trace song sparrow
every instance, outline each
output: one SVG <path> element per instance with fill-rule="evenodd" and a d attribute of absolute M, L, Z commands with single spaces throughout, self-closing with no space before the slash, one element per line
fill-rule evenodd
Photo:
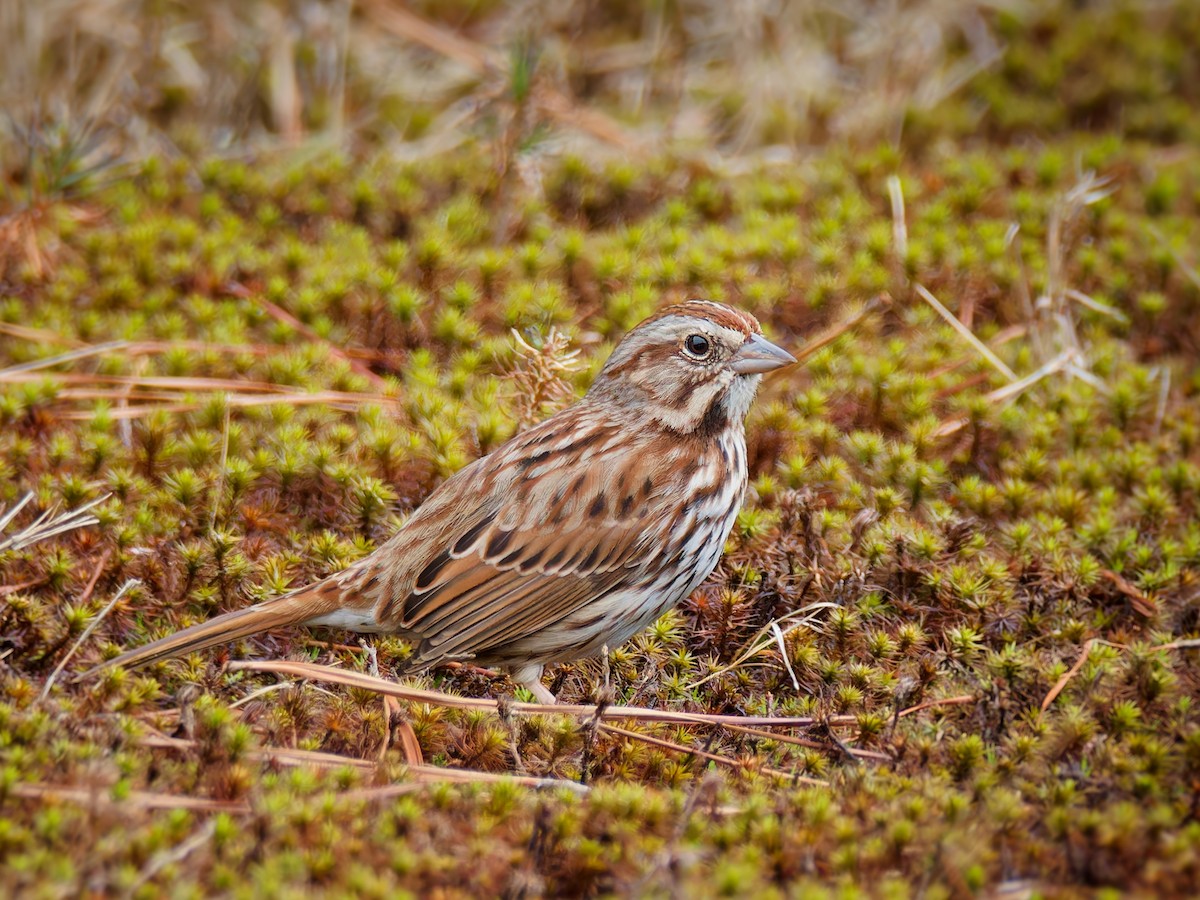
<path fill-rule="evenodd" d="M 642 322 L 619 343 L 582 400 L 517 436 L 446 480 L 385 544 L 349 568 L 278 598 L 220 616 L 120 655 L 96 668 L 138 665 L 296 623 L 339 627 L 358 632 L 397 634 L 414 642 L 418 669 L 456 659 L 505 668 L 543 702 L 555 702 L 540 680 L 544 665 L 590 656 L 619 645 L 685 598 L 715 568 L 744 496 L 747 480 L 744 420 L 763 373 L 796 362 L 791 355 L 765 339 L 754 316 L 714 302 L 693 300 L 664 309 Z"/>

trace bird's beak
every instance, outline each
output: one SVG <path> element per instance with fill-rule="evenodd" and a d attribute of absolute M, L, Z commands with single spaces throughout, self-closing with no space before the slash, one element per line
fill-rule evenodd
<path fill-rule="evenodd" d="M 740 375 L 760 374 L 798 362 L 790 353 L 775 345 L 762 336 L 755 334 L 750 336 L 732 357 L 731 364 L 733 371 Z"/>

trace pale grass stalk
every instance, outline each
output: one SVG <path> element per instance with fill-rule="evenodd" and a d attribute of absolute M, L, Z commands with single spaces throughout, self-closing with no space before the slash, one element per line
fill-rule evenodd
<path fill-rule="evenodd" d="M 599 727 L 604 731 L 665 749 L 696 756 L 735 769 L 748 769 L 745 764 L 729 757 L 692 747 L 686 746 L 654 736 L 605 724 Z M 755 769 L 763 774 L 795 781 L 799 783 L 814 786 L 828 786 L 828 782 L 763 766 Z"/>
<path fill-rule="evenodd" d="M 0 322 L 0 334 L 6 334 L 26 340 L 46 344 L 58 344 L 82 349 L 92 346 L 85 342 L 79 341 L 44 329 L 40 329 L 9 323 Z"/>
<path fill-rule="evenodd" d="M 134 578 L 126 581 L 102 610 L 92 621 L 60 661 L 46 681 L 38 699 L 44 701 L 47 697 L 54 683 L 72 657 L 122 598 L 134 587 L 143 583 L 138 579 Z"/>
<path fill-rule="evenodd" d="M 1066 371 L 1074 377 L 1088 384 L 1101 393 L 1107 395 L 1112 392 L 1105 382 L 1089 370 L 1081 366 L 1073 360 L 1064 367 Z"/>
<path fill-rule="evenodd" d="M 1065 350 L 1059 355 L 1028 375 L 1010 384 L 994 390 L 985 395 L 984 399 L 990 403 L 1004 403 L 1024 392 L 1049 376 L 1065 368 L 1071 363 L 1075 356 L 1075 350 Z"/>
<path fill-rule="evenodd" d="M 35 521 L 16 533 L 5 538 L 0 538 L 0 552 L 23 549 L 36 543 L 64 533 L 97 524 L 99 519 L 88 511 L 108 499 L 111 494 L 106 494 L 72 510 L 56 513 L 54 506 L 43 512 Z M 33 496 L 33 492 L 27 492 L 12 509 L 6 512 L 0 511 L 0 531 L 4 530 L 21 510 L 29 503 Z"/>
<path fill-rule="evenodd" d="M 109 788 L 98 786 L 81 787 L 35 783 L 16 783 L 7 788 L 9 795 L 21 798 L 48 801 L 73 803 L 87 808 L 100 807 L 119 807 L 132 809 L 159 810 L 181 809 L 202 812 L 224 812 L 245 814 L 252 811 L 248 803 L 236 801 L 226 801 L 145 791 L 131 791 L 120 801 L 113 799 Z"/>
<path fill-rule="evenodd" d="M 1160 435 L 1165 418 L 1169 399 L 1171 384 L 1171 370 L 1165 365 L 1158 369 L 1158 375 L 1160 383 L 1152 432 L 1156 437 Z"/>
<path fill-rule="evenodd" d="M 128 345 L 126 341 L 115 341 L 97 345 L 88 345 L 57 355 L 0 369 L 0 380 L 14 380 L 12 376 L 22 373 L 30 373 L 96 356 L 120 351 Z"/>
<path fill-rule="evenodd" d="M 821 602 L 808 605 L 771 622 L 759 630 L 750 640 L 745 648 L 726 666 L 718 668 L 706 676 L 687 685 L 686 690 L 690 691 L 728 672 L 748 665 L 751 660 L 768 650 L 776 643 L 776 633 L 782 647 L 782 637 L 801 627 L 810 625 L 817 620 L 816 613 L 823 609 L 837 608 L 837 604 L 830 602 Z M 780 623 L 791 622 L 786 629 L 780 629 Z M 785 663 L 790 673 L 790 663 Z"/>
<path fill-rule="evenodd" d="M 790 661 L 785 642 L 785 637 L 784 633 L 779 626 L 778 622 L 772 621 L 771 625 L 772 631 L 777 643 L 782 660 L 796 691 L 800 691 L 800 684 L 794 671 Z"/>
<path fill-rule="evenodd" d="M 292 687 L 298 682 L 287 681 L 283 681 L 275 684 L 268 685 L 258 689 L 243 697 L 229 704 L 230 708 L 237 708 L 263 696 L 278 690 Z"/>
<path fill-rule="evenodd" d="M 1157 226 L 1152 225 L 1147 228 L 1165 250 L 1166 249 L 1184 274 L 1193 285 L 1200 289 L 1200 272 L 1187 261 L 1171 243 Z"/>
<path fill-rule="evenodd" d="M 897 256 L 901 263 L 906 259 L 908 251 L 908 236 L 906 220 L 905 203 L 901 180 L 896 174 L 888 176 L 886 183 L 891 205 L 891 210 L 893 222 L 893 239 Z"/>
<path fill-rule="evenodd" d="M 215 530 L 220 505 L 225 485 L 228 456 L 231 415 L 231 408 L 228 402 L 225 402 L 223 412 L 222 443 L 218 471 L 218 480 L 215 487 L 213 505 L 210 518 L 210 531 Z"/>
<path fill-rule="evenodd" d="M 921 297 L 980 355 L 1009 381 L 1014 382 L 1019 380 L 1017 375 L 997 356 L 965 325 L 955 316 L 930 292 L 922 285 L 914 282 L 914 288 Z"/>
<path fill-rule="evenodd" d="M 990 404 L 1000 404 L 1008 402 L 1049 376 L 1070 366 L 1075 351 L 1067 350 L 1029 375 L 1013 383 L 994 390 L 984 395 L 984 400 Z M 933 433 L 935 437 L 946 437 L 959 431 L 967 425 L 969 421 L 966 417 L 959 417 L 942 423 Z"/>
<path fill-rule="evenodd" d="M 1200 639 L 1182 639 L 1153 647 L 1153 649 L 1161 651 L 1172 650 L 1200 649 Z"/>
<path fill-rule="evenodd" d="M 1128 324 L 1129 318 L 1125 313 L 1107 304 L 1102 303 L 1082 292 L 1072 288 L 1064 290 L 1064 295 L 1087 308 L 1111 318 L 1123 324 Z"/>
<path fill-rule="evenodd" d="M 135 896 L 140 888 L 149 882 L 164 869 L 182 862 L 188 856 L 210 842 L 216 830 L 218 818 L 212 817 L 201 823 L 187 839 L 176 845 L 165 848 L 152 856 L 133 883 L 128 887 L 128 896 Z"/>

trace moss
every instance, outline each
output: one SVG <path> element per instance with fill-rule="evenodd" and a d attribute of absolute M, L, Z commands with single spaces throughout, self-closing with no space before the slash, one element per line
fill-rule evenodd
<path fill-rule="evenodd" d="M 1197 681 L 1185 649 L 1198 632 L 1196 291 L 1189 276 L 1200 171 L 1161 147 L 1195 137 L 1194 12 L 1186 5 L 1049 6 L 983 15 L 1008 48 L 998 62 L 933 109 L 906 111 L 899 141 L 844 141 L 796 159 L 754 157 L 726 166 L 673 156 L 600 160 L 514 150 L 523 175 L 500 184 L 493 157 L 476 145 L 404 164 L 364 142 L 348 153 L 144 162 L 126 178 L 88 184 L 86 209 L 62 179 L 11 170 L 19 204 L 44 210 L 38 232 L 55 264 L 2 268 L 0 383 L 0 504 L 35 492 L 14 528 L 55 504 L 75 506 L 110 492 L 95 527 L 0 555 L 5 671 L 0 680 L 0 840 L 5 881 L 22 893 L 186 891 L 552 894 L 716 893 L 803 896 L 989 892 L 1019 873 L 1068 896 L 1098 885 L 1169 896 L 1196 884 Z M 336 571 L 378 546 L 444 477 L 582 391 L 621 334 L 668 299 L 703 294 L 752 309 L 773 337 L 793 346 L 884 290 L 892 304 L 763 389 L 747 428 L 752 491 L 717 573 L 683 605 L 608 658 L 558 668 L 556 689 L 566 701 L 592 702 L 606 685 L 621 703 L 730 713 L 812 715 L 815 725 L 770 737 L 702 726 L 626 725 L 674 748 L 583 725 L 573 716 L 507 717 L 415 704 L 386 709 L 377 696 L 222 669 L 229 656 L 310 659 L 363 671 L 369 659 L 339 631 L 300 629 L 261 635 L 179 661 L 72 685 L 68 672 L 136 643 Z M 731 140 L 815 138 L 836 127 L 837 90 L 801 109 L 768 97 L 757 125 L 723 94 L 712 106 Z M 433 765 L 588 781 L 589 795 L 493 785 L 427 785 L 405 769 L 408 730 Z M 916 282 L 933 292 L 1020 377 L 1077 344 L 1079 377 L 1061 371 L 1008 399 L 1007 381 L 912 293 Z M 460 694 L 510 697 L 509 682 L 463 666 L 403 679 Z M 1062 210 L 1083 166 L 1113 178 L 1118 190 L 1069 217 Z M 43 682 L 127 578 L 141 581 L 100 623 L 43 702 Z M 144 792 L 235 803 L 223 813 L 144 808 Z M 23 375 L 11 367 L 115 339 L 131 345 Z M 434 110 L 393 98 L 384 117 L 412 135 L 432 126 Z M 74 786 L 104 798 L 87 806 L 17 791 L 19 784 Z M 400 673 L 414 648 L 392 636 L 373 646 L 382 673 Z M 345 767 L 288 769 L 278 749 L 338 753 Z M 565 67 L 581 104 L 608 96 L 607 77 Z M 886 175 L 900 178 L 908 247 L 897 247 Z M 634 26 L 609 9 L 602 40 Z M 305 36 L 295 65 L 319 71 Z M 367 800 L 373 788 L 399 784 L 408 792 Z M 661 83 L 645 92 L 648 117 L 664 95 Z M 489 4 L 472 4 L 460 21 L 486 19 Z M 371 93 L 350 66 L 351 96 Z M 541 97 L 538 66 L 525 98 Z M 192 852 L 155 869 L 179 845 Z"/>

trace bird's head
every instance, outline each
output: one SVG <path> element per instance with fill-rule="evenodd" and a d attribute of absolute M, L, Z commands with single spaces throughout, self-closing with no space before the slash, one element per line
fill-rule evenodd
<path fill-rule="evenodd" d="M 639 324 L 624 337 L 600 372 L 588 394 L 589 399 L 603 399 L 640 417 L 647 417 L 673 431 L 685 434 L 717 433 L 730 424 L 743 422 L 763 373 L 797 362 L 791 354 L 765 339 L 758 321 L 748 313 L 711 301 L 691 300 L 662 309 Z"/>

